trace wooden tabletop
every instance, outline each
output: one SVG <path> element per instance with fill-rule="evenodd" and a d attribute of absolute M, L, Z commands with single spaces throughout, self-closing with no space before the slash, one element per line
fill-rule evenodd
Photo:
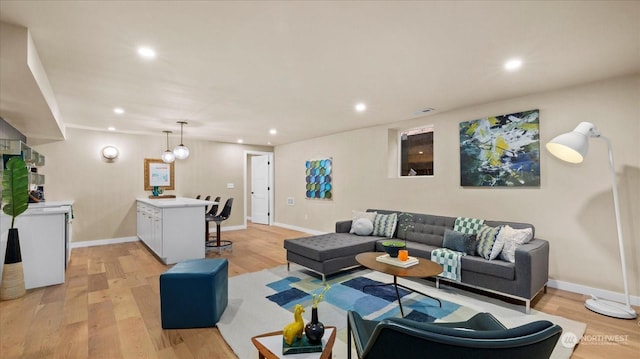
<path fill-rule="evenodd" d="M 384 255 L 384 252 L 367 252 L 358 254 L 356 257 L 357 262 L 367 268 L 380 272 L 400 277 L 416 277 L 423 278 L 433 276 L 440 274 L 443 270 L 442 266 L 428 259 L 417 257 L 419 263 L 410 267 L 404 268 L 380 262 L 375 259 L 379 256 Z"/>
<path fill-rule="evenodd" d="M 255 347 L 258 349 L 259 359 L 279 359 L 283 357 L 283 355 L 279 355 L 276 353 L 274 353 L 261 343 L 258 338 L 273 336 L 280 336 L 282 339 L 282 330 L 263 334 L 252 337 L 251 340 Z M 331 332 L 323 349 L 322 353 L 316 353 L 320 355 L 319 359 L 331 359 L 332 350 L 335 340 L 337 331 L 335 326 L 325 326 L 325 335 L 327 332 Z M 292 355 L 288 355 L 288 357 L 292 357 Z M 293 357 L 297 357 L 294 354 Z"/>

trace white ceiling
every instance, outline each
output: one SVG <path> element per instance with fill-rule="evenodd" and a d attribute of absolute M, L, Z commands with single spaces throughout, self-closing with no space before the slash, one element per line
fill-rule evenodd
<path fill-rule="evenodd" d="M 252 1 L 238 2 L 206 1 L 0 1 L 0 21 L 28 27 L 56 99 L 63 128 L 42 132 L 53 118 L 30 118 L 27 105 L 22 116 L 0 107 L 0 115 L 29 137 L 61 139 L 65 127 L 105 130 L 110 125 L 123 132 L 162 135 L 162 130 L 174 130 L 172 146 L 179 134 L 178 120 L 189 121 L 184 130 L 185 144 L 190 137 L 229 142 L 242 138 L 245 143 L 278 145 L 342 131 L 412 118 L 419 109 L 432 106 L 438 112 L 640 72 L 640 1 L 408 1 L 314 1 Z M 153 61 L 140 60 L 135 51 L 140 44 L 154 47 L 159 56 Z M 517 56 L 525 62 L 519 72 L 503 71 L 504 61 Z M 362 100 L 369 108 L 363 113 L 356 113 L 353 106 Z M 123 107 L 127 112 L 120 116 L 113 114 L 113 107 Z M 9 97 L 11 85 L 4 83 L 2 97 Z M 272 127 L 279 131 L 275 136 L 268 133 Z"/>

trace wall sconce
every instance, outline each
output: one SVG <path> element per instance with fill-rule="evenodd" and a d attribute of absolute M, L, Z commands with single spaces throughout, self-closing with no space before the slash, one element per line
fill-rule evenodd
<path fill-rule="evenodd" d="M 105 159 L 109 160 L 113 160 L 118 157 L 119 153 L 118 149 L 114 146 L 109 145 L 109 146 L 104 147 L 102 150 L 102 155 Z"/>

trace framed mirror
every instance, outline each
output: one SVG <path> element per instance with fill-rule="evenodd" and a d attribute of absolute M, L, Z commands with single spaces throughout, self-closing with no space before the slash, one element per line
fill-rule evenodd
<path fill-rule="evenodd" d="M 174 163 L 165 163 L 160 159 L 156 159 L 144 158 L 144 190 L 153 190 L 153 187 L 157 186 L 165 190 L 175 190 L 174 175 Z"/>

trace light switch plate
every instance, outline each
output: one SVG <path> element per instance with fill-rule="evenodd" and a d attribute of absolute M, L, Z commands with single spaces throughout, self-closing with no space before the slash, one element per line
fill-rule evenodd
<path fill-rule="evenodd" d="M 230 189 L 234 189 L 235 187 L 234 183 L 227 183 L 227 188 Z"/>

